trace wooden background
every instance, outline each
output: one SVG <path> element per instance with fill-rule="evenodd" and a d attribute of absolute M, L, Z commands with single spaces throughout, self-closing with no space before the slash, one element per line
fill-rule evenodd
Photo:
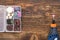
<path fill-rule="evenodd" d="M 0 4 L 3 5 L 18 5 L 22 7 L 22 32 L 18 33 L 7 33 L 3 32 L 5 33 L 0 33 L 0 40 L 47 40 L 47 38 L 49 31 L 52 17 L 50 16 L 54 13 L 56 15 L 56 19 L 57 27 L 59 35 L 60 35 L 60 0 L 0 0 Z"/>

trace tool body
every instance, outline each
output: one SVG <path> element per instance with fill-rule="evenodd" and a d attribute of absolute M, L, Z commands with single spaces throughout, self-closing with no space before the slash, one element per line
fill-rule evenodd
<path fill-rule="evenodd" d="M 55 20 L 54 16 L 55 18 L 55 15 L 52 15 L 52 23 L 50 27 L 50 31 L 48 35 L 48 40 L 59 40 L 59 37 L 56 24 Z"/>

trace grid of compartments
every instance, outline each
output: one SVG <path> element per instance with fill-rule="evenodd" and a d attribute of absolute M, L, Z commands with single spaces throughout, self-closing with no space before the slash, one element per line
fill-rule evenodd
<path fill-rule="evenodd" d="M 0 12 L 1 10 L 0 15 L 1 16 L 0 18 L 1 20 L 0 21 L 0 25 L 2 23 L 4 25 L 0 26 L 0 32 L 21 32 L 21 7 L 19 6 L 0 6 L 0 10 L 1 8 Z"/>
<path fill-rule="evenodd" d="M 17 32 L 21 31 L 21 7 L 17 6 L 7 6 L 6 9 L 7 9 L 6 14 L 6 24 L 7 22 L 6 27 L 6 31 L 9 32 Z"/>

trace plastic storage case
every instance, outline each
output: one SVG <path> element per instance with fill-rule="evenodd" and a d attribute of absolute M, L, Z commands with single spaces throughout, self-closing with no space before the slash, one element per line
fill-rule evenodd
<path fill-rule="evenodd" d="M 21 7 L 19 6 L 8 6 L 0 5 L 0 32 L 21 32 L 22 28 L 21 30 Z"/>

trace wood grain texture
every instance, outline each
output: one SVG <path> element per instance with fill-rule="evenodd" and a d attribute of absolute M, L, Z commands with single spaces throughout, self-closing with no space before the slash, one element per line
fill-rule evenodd
<path fill-rule="evenodd" d="M 18 33 L 0 33 L 0 40 L 47 40 L 47 38 L 49 31 L 50 27 L 49 29 L 50 26 L 52 17 L 50 16 L 54 13 L 56 16 L 56 20 L 59 36 L 60 34 L 60 0 L 37 0 L 39 1 L 35 0 L 0 0 L 0 4 L 5 5 L 18 5 L 22 7 L 22 32 Z"/>

